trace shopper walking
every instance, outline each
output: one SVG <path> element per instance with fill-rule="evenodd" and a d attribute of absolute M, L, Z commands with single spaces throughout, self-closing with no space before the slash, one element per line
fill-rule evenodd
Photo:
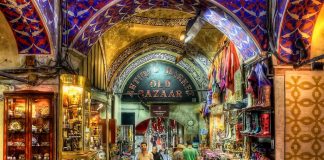
<path fill-rule="evenodd" d="M 157 151 L 157 147 L 153 147 L 152 149 L 153 159 L 156 160 L 163 160 L 163 158 L 160 152 Z"/>
<path fill-rule="evenodd" d="M 184 160 L 198 160 L 198 151 L 192 147 L 192 143 L 191 141 L 187 141 L 187 149 L 186 147 L 183 151 Z"/>
<path fill-rule="evenodd" d="M 141 151 L 142 152 L 138 153 L 137 160 L 154 160 L 153 158 L 153 154 L 147 151 L 147 144 L 146 142 L 142 142 L 141 145 Z"/>
<path fill-rule="evenodd" d="M 173 155 L 173 159 L 171 160 L 184 160 L 183 152 L 183 148 L 184 150 L 185 146 L 181 144 L 178 144 L 175 151 L 174 151 Z"/>

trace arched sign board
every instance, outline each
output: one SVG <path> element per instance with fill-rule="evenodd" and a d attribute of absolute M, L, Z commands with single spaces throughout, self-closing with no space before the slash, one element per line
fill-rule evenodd
<path fill-rule="evenodd" d="M 187 74 L 174 65 L 166 62 L 156 61 L 145 64 L 140 67 L 130 78 L 127 82 L 124 88 L 123 93 L 122 100 L 126 102 L 138 102 L 142 101 L 147 102 L 169 103 L 176 102 L 198 102 L 198 97 L 195 86 Z"/>

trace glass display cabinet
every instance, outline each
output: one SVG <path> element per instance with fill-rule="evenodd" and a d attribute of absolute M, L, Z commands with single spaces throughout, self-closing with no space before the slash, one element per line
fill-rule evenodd
<path fill-rule="evenodd" d="M 5 92 L 4 95 L 5 99 L 4 126 L 4 160 L 50 160 L 55 159 L 53 156 L 54 150 L 53 146 L 55 142 L 54 129 L 54 114 L 53 103 L 54 93 L 48 92 L 24 91 L 17 92 Z"/>
<path fill-rule="evenodd" d="M 90 129 L 90 103 L 91 105 L 90 89 L 84 77 L 76 75 L 63 74 L 60 78 L 60 107 L 59 134 L 60 138 L 59 153 L 60 159 L 87 159 L 87 157 L 93 154 L 90 150 L 90 138 L 91 134 Z"/>

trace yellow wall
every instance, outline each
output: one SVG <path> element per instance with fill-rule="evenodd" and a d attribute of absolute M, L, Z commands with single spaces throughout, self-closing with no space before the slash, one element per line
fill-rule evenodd
<path fill-rule="evenodd" d="M 7 21 L 1 11 L 0 13 L 0 58 L 0 69 L 2 69 L 7 68 L 5 69 L 12 68 L 18 66 L 19 66 L 23 63 L 21 62 L 22 57 L 18 55 L 18 50 L 15 38 L 14 37 L 13 33 Z"/>
<path fill-rule="evenodd" d="M 311 50 L 311 57 L 319 56 L 320 55 L 324 54 L 324 44 L 323 46 L 324 38 L 324 7 L 322 7 L 322 8 L 319 15 L 318 16 L 314 29 L 312 37 Z M 324 60 L 321 61 L 324 62 Z"/>

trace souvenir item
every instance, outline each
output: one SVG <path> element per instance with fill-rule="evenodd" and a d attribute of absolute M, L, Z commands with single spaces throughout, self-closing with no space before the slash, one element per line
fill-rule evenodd
<path fill-rule="evenodd" d="M 18 131 L 23 129 L 21 123 L 18 121 L 12 121 L 9 125 L 9 130 Z"/>
<path fill-rule="evenodd" d="M 46 106 L 42 108 L 41 111 L 41 115 L 44 116 L 48 116 L 49 114 L 49 108 L 50 107 Z"/>

